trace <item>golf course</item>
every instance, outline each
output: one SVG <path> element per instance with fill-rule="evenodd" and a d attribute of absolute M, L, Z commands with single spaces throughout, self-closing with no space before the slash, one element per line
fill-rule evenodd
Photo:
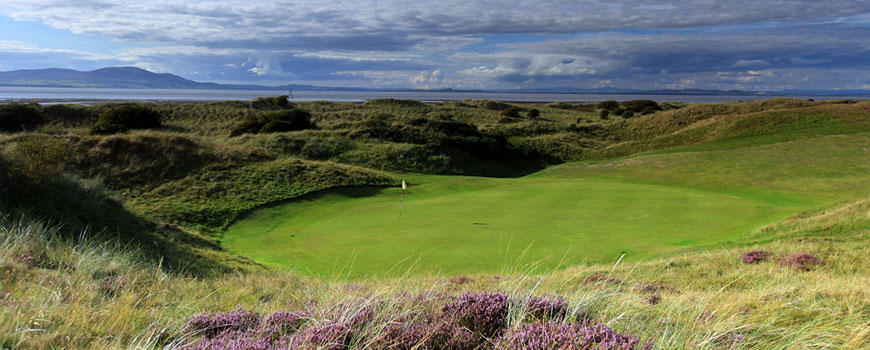
<path fill-rule="evenodd" d="M 786 200 L 770 201 L 684 188 L 596 179 L 573 179 L 527 178 L 513 179 L 419 177 L 406 192 L 401 219 L 397 217 L 401 188 L 328 190 L 284 205 L 257 211 L 248 218 L 229 228 L 223 242 L 231 251 L 273 265 L 326 274 L 342 272 L 361 273 L 403 272 L 408 270 L 456 274 L 482 272 L 498 273 L 509 269 L 530 265 L 550 270 L 558 265 L 569 266 L 585 261 L 615 261 L 623 251 L 630 257 L 651 255 L 689 246 L 704 245 L 732 238 L 755 227 L 780 219 L 797 209 Z"/>
<path fill-rule="evenodd" d="M 486 100 L 427 102 L 379 98 L 362 103 L 290 100 L 281 95 L 251 100 L 201 103 L 109 103 L 90 105 L 2 105 L 0 116 L 0 349 L 363 350 L 431 350 L 868 349 L 870 314 L 870 150 L 870 101 L 780 98 L 749 102 L 691 103 L 644 100 L 562 103 L 514 103 Z M 583 341 L 563 346 L 558 339 Z"/>
<path fill-rule="evenodd" d="M 516 179 L 456 176 L 402 175 L 411 185 L 405 192 L 400 219 L 401 187 L 338 188 L 314 193 L 287 203 L 258 210 L 228 228 L 222 244 L 231 251 L 275 267 L 324 275 L 348 274 L 353 275 L 394 274 L 423 272 L 453 275 L 468 273 L 504 273 L 516 270 L 549 270 L 585 262 L 613 262 L 624 253 L 629 261 L 695 246 L 708 246 L 736 239 L 756 229 L 812 207 L 866 194 L 870 160 L 866 147 L 870 142 L 870 134 L 857 134 L 803 138 L 783 143 L 765 144 L 763 139 L 745 138 L 742 146 L 712 151 L 690 151 L 638 156 L 614 161 L 569 163 Z M 824 180 L 833 168 L 842 180 L 834 184 Z"/>

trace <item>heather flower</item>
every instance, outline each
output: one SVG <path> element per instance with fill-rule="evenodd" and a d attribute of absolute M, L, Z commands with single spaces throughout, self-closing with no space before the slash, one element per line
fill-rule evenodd
<path fill-rule="evenodd" d="M 245 311 L 240 307 L 235 310 L 230 312 L 209 314 L 199 314 L 189 319 L 187 329 L 194 332 L 202 332 L 206 338 L 212 338 L 228 330 L 233 330 L 242 331 L 255 328 L 260 324 L 260 316 L 255 313 L 250 313 Z"/>
<path fill-rule="evenodd" d="M 304 325 L 307 320 L 307 315 L 303 312 L 288 312 L 280 311 L 274 313 L 266 318 L 263 322 L 263 333 L 273 336 L 278 336 L 287 335 L 296 332 Z"/>
<path fill-rule="evenodd" d="M 812 255 L 803 253 L 796 253 L 788 256 L 784 258 L 779 263 L 784 266 L 790 266 L 795 268 L 799 270 L 808 271 L 812 269 L 813 267 L 825 264 L 822 260 Z"/>
<path fill-rule="evenodd" d="M 400 320 L 387 323 L 378 333 L 378 335 L 373 342 L 373 348 L 378 349 L 401 350 L 408 350 L 419 349 L 433 329 L 428 322 L 420 321 L 408 322 Z"/>
<path fill-rule="evenodd" d="M 501 334 L 507 326 L 508 304 L 508 298 L 505 294 L 499 293 L 489 293 L 485 292 L 477 294 L 471 293 L 462 295 L 459 299 L 445 305 L 442 309 L 443 314 L 449 322 L 454 322 L 458 325 L 466 328 L 472 332 L 487 338 L 492 338 Z"/>
<path fill-rule="evenodd" d="M 473 331 L 454 322 L 443 321 L 439 321 L 431 325 L 423 348 L 430 350 L 477 350 L 484 349 L 489 344 L 489 340 L 480 334 Z"/>
<path fill-rule="evenodd" d="M 250 329 L 245 331 L 231 330 L 226 331 L 212 338 L 206 338 L 196 344 L 183 348 L 186 350 L 280 350 L 289 349 L 290 343 L 283 339 L 275 340 L 268 337 L 263 337 Z"/>
<path fill-rule="evenodd" d="M 508 333 L 500 340 L 498 348 L 506 350 L 617 350 L 652 349 L 652 344 L 642 343 L 638 337 L 616 332 L 605 325 L 569 324 L 547 322 L 541 323 L 524 324 Z"/>
<path fill-rule="evenodd" d="M 741 259 L 744 263 L 751 264 L 759 263 L 767 260 L 775 254 L 769 251 L 761 250 L 754 250 L 752 251 L 746 252 L 741 255 Z"/>
<path fill-rule="evenodd" d="M 588 276 L 585 280 L 585 284 L 597 284 L 601 283 L 608 284 L 622 284 L 623 281 L 619 279 L 605 275 L 606 274 L 596 272 Z"/>
<path fill-rule="evenodd" d="M 291 348 L 310 347 L 326 350 L 341 350 L 348 349 L 354 334 L 352 329 L 343 323 L 332 322 L 302 330 L 294 335 Z"/>

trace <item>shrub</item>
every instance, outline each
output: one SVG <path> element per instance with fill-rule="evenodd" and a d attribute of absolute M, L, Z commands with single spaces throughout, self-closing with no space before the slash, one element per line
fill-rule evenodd
<path fill-rule="evenodd" d="M 630 118 L 634 117 L 634 112 L 627 110 L 622 114 L 622 117 L 627 119 Z"/>
<path fill-rule="evenodd" d="M 47 123 L 48 122 L 58 122 L 68 126 L 77 126 L 86 123 L 90 123 L 98 117 L 91 108 L 84 106 L 58 104 L 42 107 L 42 113 Z"/>
<path fill-rule="evenodd" d="M 161 127 L 160 114 L 146 106 L 131 104 L 125 104 L 111 107 L 100 115 L 97 121 L 91 128 L 91 133 L 96 134 L 108 134 L 122 132 L 132 129 L 152 129 Z"/>
<path fill-rule="evenodd" d="M 658 111 L 662 109 L 657 102 L 650 100 L 633 100 L 629 101 L 625 101 L 620 104 L 622 108 L 633 113 L 648 114 Z"/>
<path fill-rule="evenodd" d="M 609 100 L 607 101 L 603 101 L 598 103 L 597 106 L 598 108 L 608 110 L 614 110 L 618 108 L 619 108 L 619 104 L 617 101 Z"/>
<path fill-rule="evenodd" d="M 278 132 L 297 131 L 312 128 L 311 116 L 309 112 L 298 109 L 291 109 L 289 110 L 276 111 L 258 115 L 250 116 L 232 130 L 231 136 L 238 136 L 247 133 L 271 133 Z"/>
<path fill-rule="evenodd" d="M 620 108 L 615 108 L 617 109 L 613 110 L 613 113 L 618 116 L 622 116 L 626 111 L 624 109 Z"/>
<path fill-rule="evenodd" d="M 540 116 L 540 111 L 536 109 L 532 109 L 528 111 L 527 116 L 529 118 L 536 118 Z"/>
<path fill-rule="evenodd" d="M 0 105 L 0 132 L 16 132 L 33 129 L 43 122 L 42 114 L 39 109 L 31 105 L 13 104 L 8 105 Z"/>
<path fill-rule="evenodd" d="M 9 183 L 9 190 L 15 190 L 19 194 L 32 191 L 55 179 L 62 173 L 65 161 L 73 155 L 69 145 L 64 140 L 48 136 L 31 135 L 18 140 L 5 149 L 2 155 L 5 161 L 7 169 L 2 169 L 7 173 L 0 176 L 4 177 L 3 181 Z"/>
<path fill-rule="evenodd" d="M 761 250 L 754 250 L 752 251 L 746 252 L 741 255 L 741 260 L 745 263 L 750 264 L 754 264 L 762 262 L 767 260 L 775 254 L 769 251 Z"/>
<path fill-rule="evenodd" d="M 602 109 L 599 114 L 600 119 L 605 120 L 607 120 L 609 116 L 610 112 L 610 111 L 606 109 Z"/>
<path fill-rule="evenodd" d="M 499 111 L 509 108 L 514 107 L 509 104 L 497 101 L 487 100 L 463 100 L 462 103 L 466 105 L 473 106 L 478 108 L 482 108 L 490 110 Z"/>
<path fill-rule="evenodd" d="M 631 335 L 616 332 L 604 325 L 571 324 L 564 324 L 556 322 L 524 324 L 514 329 L 502 339 L 496 348 L 508 350 L 550 350 L 554 349 L 567 350 L 584 350 L 588 349 L 605 350 L 613 350 L 652 349 L 652 344 L 642 343 L 638 337 Z"/>
<path fill-rule="evenodd" d="M 822 260 L 812 255 L 804 253 L 796 253 L 788 256 L 784 258 L 779 263 L 784 266 L 790 266 L 803 271 L 808 271 L 817 266 L 825 264 Z"/>
<path fill-rule="evenodd" d="M 502 110 L 501 114 L 503 117 L 512 118 L 518 118 L 520 117 L 519 110 L 514 107 L 510 107 L 503 110 Z"/>
<path fill-rule="evenodd" d="M 498 336 L 506 329 L 509 306 L 509 301 L 507 295 L 500 293 L 489 293 L 486 292 L 477 294 L 471 293 L 462 295 L 459 299 L 452 302 L 446 305 L 442 308 L 442 313 L 452 322 L 486 338 L 492 338 Z"/>
<path fill-rule="evenodd" d="M 187 330 L 191 332 L 201 332 L 207 338 L 213 338 L 226 331 L 244 331 L 255 328 L 260 324 L 261 318 L 258 314 L 245 311 L 240 307 L 230 312 L 207 314 L 200 314 L 190 318 L 187 323 Z"/>
<path fill-rule="evenodd" d="M 281 96 L 273 97 L 261 97 L 257 98 L 250 102 L 251 108 L 258 109 L 282 109 L 292 107 L 286 94 Z"/>

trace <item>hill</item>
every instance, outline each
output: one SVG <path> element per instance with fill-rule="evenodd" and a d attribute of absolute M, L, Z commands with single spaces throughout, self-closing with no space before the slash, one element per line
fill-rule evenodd
<path fill-rule="evenodd" d="M 0 86 L 43 87 L 159 89 L 201 89 L 266 90 L 285 91 L 289 90 L 310 91 L 375 91 L 398 92 L 452 92 L 521 94 L 526 93 L 629 95 L 658 95 L 689 96 L 695 95 L 762 96 L 863 96 L 870 95 L 869 90 L 805 90 L 759 91 L 684 89 L 680 90 L 666 89 L 633 89 L 608 87 L 596 88 L 555 87 L 510 89 L 451 89 L 379 88 L 331 87 L 296 84 L 287 84 L 276 86 L 267 86 L 252 84 L 221 84 L 209 82 L 195 82 L 170 73 L 158 74 L 134 67 L 108 67 L 87 72 L 60 68 L 28 69 L 0 72 Z"/>

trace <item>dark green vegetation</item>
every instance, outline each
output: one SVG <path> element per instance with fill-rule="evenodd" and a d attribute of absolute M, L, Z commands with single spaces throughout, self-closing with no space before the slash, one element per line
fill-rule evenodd
<path fill-rule="evenodd" d="M 134 129 L 155 129 L 161 127 L 160 115 L 152 109 L 146 106 L 131 104 L 126 104 L 111 107 L 101 113 L 97 121 L 91 128 L 91 133 L 96 134 L 111 134 L 124 132 Z"/>
<path fill-rule="evenodd" d="M 33 129 L 42 123 L 42 114 L 38 105 L 32 105 L 12 104 L 10 105 L 0 105 L 0 132 L 15 132 Z"/>

